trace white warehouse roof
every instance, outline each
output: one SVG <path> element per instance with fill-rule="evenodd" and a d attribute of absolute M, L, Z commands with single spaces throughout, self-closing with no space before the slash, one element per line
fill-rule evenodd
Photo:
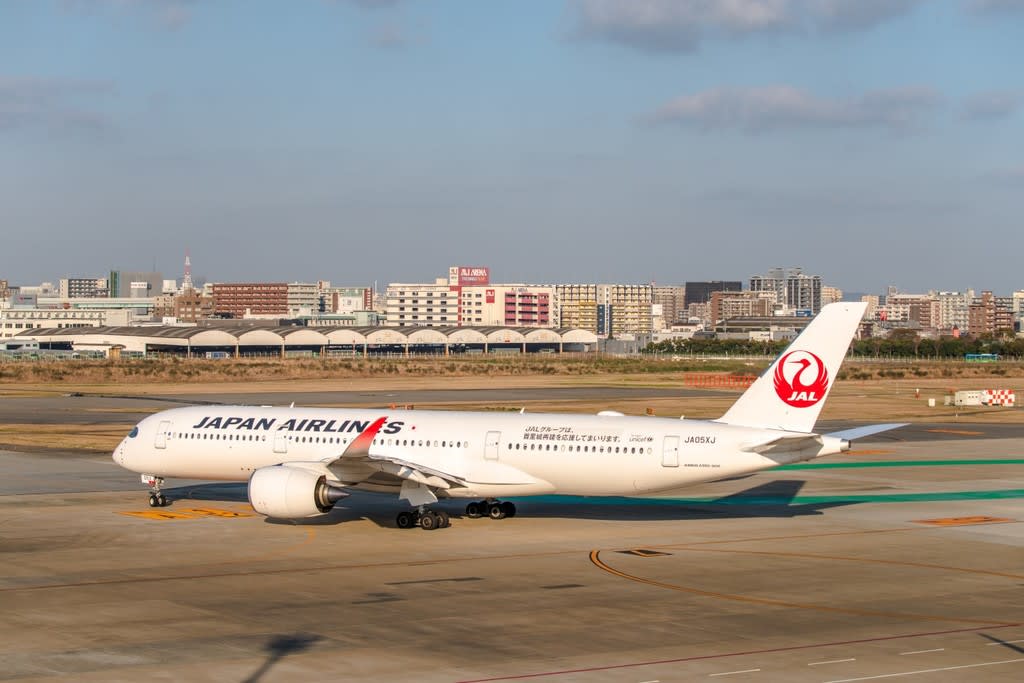
<path fill-rule="evenodd" d="M 89 327 L 85 328 L 39 329 L 24 330 L 15 336 L 20 339 L 33 339 L 45 344 L 69 344 L 74 348 L 90 348 L 120 346 L 130 351 L 145 351 L 168 347 L 200 351 L 205 349 L 262 347 L 306 349 L 311 347 L 436 346 L 463 345 L 467 346 L 561 344 L 596 344 L 598 339 L 595 333 L 578 329 L 511 328 L 497 327 L 472 328 L 468 327 L 429 328 L 425 327 L 329 327 L 322 328 L 290 327 L 245 328 L 240 329 L 187 327 Z"/>

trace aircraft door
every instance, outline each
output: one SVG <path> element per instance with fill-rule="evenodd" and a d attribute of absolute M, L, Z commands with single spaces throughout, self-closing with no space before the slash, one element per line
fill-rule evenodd
<path fill-rule="evenodd" d="M 664 438 L 662 461 L 662 467 L 679 467 L 679 453 L 680 437 L 676 436 L 668 436 Z"/>
<path fill-rule="evenodd" d="M 171 430 L 171 421 L 161 421 L 156 432 L 154 447 L 160 449 L 165 449 L 167 444 L 168 435 Z"/>
<path fill-rule="evenodd" d="M 485 448 L 485 459 L 495 461 L 499 459 L 500 432 L 494 431 L 486 433 Z"/>
<path fill-rule="evenodd" d="M 273 447 L 273 453 L 287 453 L 287 442 L 286 435 L 282 432 L 277 432 L 274 434 Z"/>

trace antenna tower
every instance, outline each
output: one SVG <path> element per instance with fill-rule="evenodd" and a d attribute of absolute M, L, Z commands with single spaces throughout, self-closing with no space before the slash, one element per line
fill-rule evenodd
<path fill-rule="evenodd" d="M 182 284 L 182 291 L 187 292 L 194 289 L 193 280 L 192 282 L 191 265 L 189 251 L 186 250 L 184 265 L 184 272 Z"/>

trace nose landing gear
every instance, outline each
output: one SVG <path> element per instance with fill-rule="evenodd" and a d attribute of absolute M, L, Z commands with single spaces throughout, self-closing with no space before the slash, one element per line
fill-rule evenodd
<path fill-rule="evenodd" d="M 156 477 L 149 475 L 142 475 L 141 479 L 143 483 L 147 484 L 151 489 L 149 497 L 149 507 L 165 507 L 169 502 L 161 490 L 164 483 L 164 479 L 160 477 Z"/>

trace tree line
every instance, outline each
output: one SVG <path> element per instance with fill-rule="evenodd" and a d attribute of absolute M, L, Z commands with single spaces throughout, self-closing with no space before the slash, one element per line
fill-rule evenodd
<path fill-rule="evenodd" d="M 896 329 L 887 337 L 854 340 L 850 354 L 855 357 L 879 357 L 961 359 L 968 354 L 998 354 L 1001 358 L 1014 359 L 1024 358 L 1024 338 L 1015 337 L 1010 333 L 976 336 L 925 338 L 913 330 Z M 776 342 L 728 339 L 678 339 L 649 344 L 644 351 L 649 353 L 693 355 L 756 355 L 775 356 L 782 352 L 789 343 L 784 341 Z"/>

